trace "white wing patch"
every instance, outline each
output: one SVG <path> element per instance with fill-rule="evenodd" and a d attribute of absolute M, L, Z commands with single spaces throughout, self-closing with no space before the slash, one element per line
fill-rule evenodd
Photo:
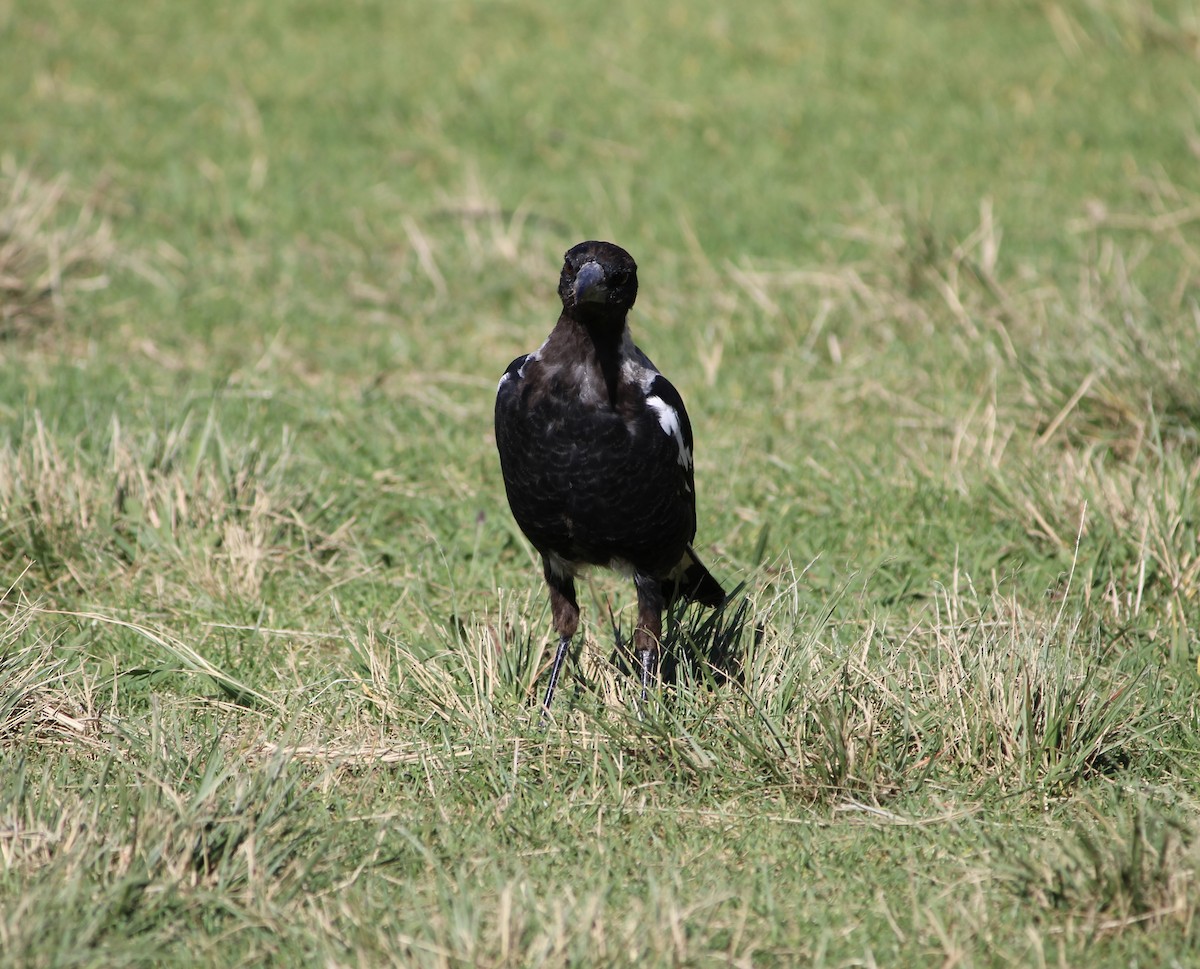
<path fill-rule="evenodd" d="M 663 431 L 674 439 L 679 449 L 679 464 L 686 469 L 690 469 L 692 465 L 692 456 L 690 448 L 686 444 L 677 411 L 660 397 L 652 395 L 646 398 L 646 405 L 653 410 Z"/>
<path fill-rule="evenodd" d="M 530 362 L 538 359 L 538 354 L 541 348 L 532 352 L 524 357 L 520 366 L 516 371 L 516 379 L 523 379 L 525 375 L 525 368 Z M 507 370 L 501 377 L 497 386 L 497 393 L 514 374 Z"/>

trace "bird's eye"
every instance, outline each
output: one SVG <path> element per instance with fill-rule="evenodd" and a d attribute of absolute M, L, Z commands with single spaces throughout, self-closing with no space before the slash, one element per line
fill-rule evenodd
<path fill-rule="evenodd" d="M 628 279 L 628 273 L 625 271 L 617 271 L 612 274 L 611 278 L 613 285 L 619 287 L 624 285 Z"/>

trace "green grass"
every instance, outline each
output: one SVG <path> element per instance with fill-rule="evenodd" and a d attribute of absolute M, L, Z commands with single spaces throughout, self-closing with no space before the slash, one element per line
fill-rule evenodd
<path fill-rule="evenodd" d="M 0 950 L 11 965 L 1191 965 L 1197 958 L 1200 728 L 1195 701 L 1200 622 L 1200 10 L 1164 0 L 826 5 L 439 3 L 76 4 L 17 0 L 0 16 L 0 881 Z M 549 730 L 536 723 L 552 635 L 537 562 L 506 510 L 490 426 L 495 379 L 553 325 L 560 253 L 586 237 L 613 238 L 637 257 L 642 281 L 634 335 L 683 391 L 696 431 L 701 555 L 738 598 L 722 616 L 686 612 L 674 633 L 680 680 L 637 717 L 637 686 L 614 656 L 611 616 L 628 635 L 633 588 L 605 574 L 583 584 L 586 642 L 570 662 Z M 694 646 L 718 642 L 729 676 L 696 662 Z"/>

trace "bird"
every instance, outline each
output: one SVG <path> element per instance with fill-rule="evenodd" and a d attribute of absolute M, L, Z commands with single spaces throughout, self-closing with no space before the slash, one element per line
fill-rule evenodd
<path fill-rule="evenodd" d="M 540 555 L 558 643 L 542 708 L 543 722 L 548 715 L 562 668 L 581 616 L 573 580 L 589 566 L 606 567 L 633 578 L 638 606 L 632 645 L 640 660 L 643 704 L 659 658 L 663 611 L 680 599 L 716 608 L 726 600 L 724 589 L 697 557 L 692 547 L 697 528 L 692 427 L 680 393 L 634 343 L 626 320 L 638 293 L 637 265 L 628 252 L 614 243 L 592 240 L 573 245 L 565 254 L 557 288 L 563 311 L 542 346 L 513 360 L 499 380 L 495 405 L 495 437 L 508 503 L 520 529 Z"/>

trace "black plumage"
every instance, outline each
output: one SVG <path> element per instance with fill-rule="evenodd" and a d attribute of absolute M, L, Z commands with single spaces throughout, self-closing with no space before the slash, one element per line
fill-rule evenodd
<path fill-rule="evenodd" d="M 679 598 L 718 607 L 726 598 L 720 585 L 697 559 L 690 546 L 696 531 L 692 429 L 680 394 L 633 343 L 625 319 L 637 295 L 637 266 L 627 252 L 609 242 L 587 241 L 567 251 L 557 290 L 564 306 L 556 326 L 540 348 L 513 361 L 499 382 L 495 412 L 496 438 L 508 500 L 517 523 L 541 555 L 559 643 L 543 707 L 548 710 L 568 647 L 580 621 L 573 577 L 590 564 L 609 567 L 633 576 L 639 604 L 633 643 L 641 658 L 643 693 L 657 664 L 663 610 Z"/>

